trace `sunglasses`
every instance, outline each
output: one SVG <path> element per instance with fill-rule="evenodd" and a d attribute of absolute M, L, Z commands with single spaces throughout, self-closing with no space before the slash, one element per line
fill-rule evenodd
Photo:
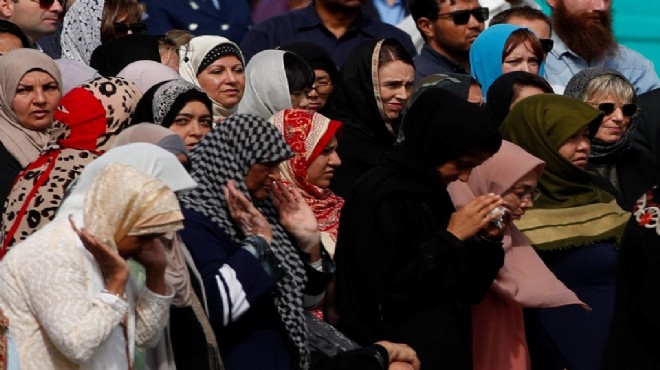
<path fill-rule="evenodd" d="M 62 6 L 64 6 L 64 0 L 38 0 L 39 4 L 42 9 L 49 9 L 56 1 Z"/>
<path fill-rule="evenodd" d="M 489 17 L 489 9 L 485 7 L 479 7 L 469 10 L 460 10 L 448 13 L 438 14 L 438 18 L 445 17 L 450 17 L 453 21 L 455 25 L 464 25 L 468 23 L 472 14 L 479 23 L 484 23 Z"/>
<path fill-rule="evenodd" d="M 136 23 L 128 24 L 120 22 L 114 22 L 113 25 L 115 34 L 127 34 L 130 30 L 134 34 L 139 34 L 147 32 L 147 27 L 145 23 L 140 22 Z"/>
<path fill-rule="evenodd" d="M 548 39 L 542 38 L 544 39 L 539 39 L 541 45 L 544 52 L 545 53 L 547 54 L 548 53 L 552 50 L 554 45 L 554 41 L 552 39 Z"/>
<path fill-rule="evenodd" d="M 620 106 L 621 109 L 624 116 L 631 117 L 637 113 L 638 109 L 638 105 L 634 103 L 627 103 L 629 104 L 624 104 Z M 618 106 L 613 103 L 601 103 L 596 107 L 606 115 L 610 115 L 615 111 Z"/>

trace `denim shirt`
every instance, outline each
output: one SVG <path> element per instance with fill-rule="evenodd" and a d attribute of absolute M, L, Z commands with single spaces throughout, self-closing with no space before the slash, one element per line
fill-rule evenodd
<path fill-rule="evenodd" d="M 7 332 L 7 347 L 8 351 L 7 356 L 7 370 L 20 370 L 19 361 L 19 354 L 16 347 L 14 340 L 11 336 L 10 332 Z"/>
<path fill-rule="evenodd" d="M 544 76 L 549 83 L 554 87 L 564 88 L 572 77 L 579 72 L 589 67 L 595 67 L 600 66 L 609 68 L 620 72 L 632 83 L 638 95 L 656 88 L 660 87 L 660 81 L 654 69 L 652 62 L 639 53 L 620 44 L 614 54 L 603 59 L 593 60 L 589 65 L 579 56 L 569 49 L 557 35 L 553 33 L 554 46 L 552 51 L 548 55 L 545 62 L 545 71 Z"/>

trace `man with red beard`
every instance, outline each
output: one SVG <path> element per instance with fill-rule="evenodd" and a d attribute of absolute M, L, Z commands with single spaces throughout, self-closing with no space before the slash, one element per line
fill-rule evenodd
<path fill-rule="evenodd" d="M 548 54 L 545 64 L 545 72 L 544 76 L 553 86 L 557 93 L 561 93 L 570 79 L 581 70 L 590 67 L 601 66 L 613 69 L 623 74 L 633 85 L 638 94 L 660 87 L 660 82 L 651 62 L 640 54 L 616 42 L 612 29 L 611 0 L 547 0 L 548 4 L 553 10 L 552 18 L 554 30 L 553 34 L 554 46 L 552 51 Z"/>

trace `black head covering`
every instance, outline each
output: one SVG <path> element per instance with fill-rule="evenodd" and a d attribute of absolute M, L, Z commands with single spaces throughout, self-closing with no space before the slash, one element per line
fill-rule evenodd
<path fill-rule="evenodd" d="M 0 20 L 0 33 L 8 33 L 14 35 L 20 39 L 22 44 L 22 48 L 32 48 L 32 45 L 27 37 L 23 31 L 15 24 L 9 21 L 5 20 Z"/>
<path fill-rule="evenodd" d="M 541 77 L 535 74 L 522 71 L 514 71 L 502 75 L 495 80 L 487 92 L 486 108 L 494 123 L 499 127 L 510 112 L 510 106 L 513 99 L 514 90 L 514 85 L 519 84 L 527 86 L 535 86 L 542 87 L 545 93 L 553 93 L 552 87 Z"/>
<path fill-rule="evenodd" d="M 159 42 L 164 36 L 139 34 L 132 34 L 109 41 L 99 46 L 93 51 L 90 62 L 90 66 L 95 69 L 102 75 L 107 77 L 111 76 L 115 76 L 130 63 L 141 60 L 149 60 L 161 62 L 159 50 Z"/>
<path fill-rule="evenodd" d="M 292 52 L 297 55 L 302 59 L 313 69 L 319 69 L 328 73 L 333 83 L 337 83 L 338 79 L 338 70 L 332 58 L 324 48 L 314 43 L 308 42 L 296 42 L 283 45 L 280 49 Z"/>
<path fill-rule="evenodd" d="M 326 105 L 320 113 L 332 119 L 343 121 L 347 127 L 352 127 L 370 136 L 374 136 L 379 141 L 389 145 L 393 142 L 400 123 L 401 117 L 394 121 L 387 119 L 381 104 L 375 96 L 379 93 L 378 72 L 378 61 L 382 43 L 400 43 L 395 39 L 390 38 L 382 40 L 371 40 L 357 46 L 350 54 L 339 73 L 339 80 L 330 96 Z"/>
<path fill-rule="evenodd" d="M 132 124 L 136 124 L 142 122 L 148 122 L 155 123 L 168 128 L 170 127 L 179 111 L 190 101 L 198 101 L 204 104 L 212 115 L 212 103 L 206 94 L 193 84 L 182 80 L 169 80 L 157 84 L 150 88 L 142 97 L 138 103 L 134 114 L 132 118 Z M 158 90 L 162 94 L 175 94 L 172 96 L 165 97 L 161 96 L 161 98 L 166 98 L 167 113 L 162 114 L 162 118 L 156 118 L 154 111 L 154 103 Z M 183 88 L 175 89 L 159 89 L 164 86 L 173 84 L 181 86 Z"/>
<path fill-rule="evenodd" d="M 438 88 L 431 88 L 421 93 L 406 115 L 404 128 L 405 140 L 403 144 L 411 154 L 426 165 L 436 167 L 448 161 L 474 150 L 483 150 L 487 152 L 495 153 L 500 147 L 502 138 L 486 112 L 480 107 L 465 100 L 446 90 Z"/>

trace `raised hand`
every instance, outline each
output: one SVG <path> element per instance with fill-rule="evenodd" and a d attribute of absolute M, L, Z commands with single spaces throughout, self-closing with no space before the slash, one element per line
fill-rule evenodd
<path fill-rule="evenodd" d="M 459 240 L 465 240 L 473 236 L 482 229 L 491 237 L 495 237 L 501 234 L 502 230 L 495 228 L 489 224 L 497 215 L 489 213 L 503 202 L 500 196 L 490 193 L 476 198 L 451 215 L 447 230 L 456 236 Z"/>
<path fill-rule="evenodd" d="M 262 237 L 270 244 L 272 240 L 272 228 L 268 221 L 258 209 L 237 189 L 234 180 L 229 180 L 226 186 L 223 186 L 223 190 L 230 214 L 232 218 L 241 231 L 245 236 L 258 235 Z"/>
<path fill-rule="evenodd" d="M 114 294 L 121 295 L 124 293 L 126 283 L 128 279 L 129 271 L 128 265 L 125 259 L 120 256 L 117 250 L 110 247 L 103 243 L 95 237 L 91 235 L 84 229 L 79 229 L 70 215 L 69 221 L 73 229 L 77 234 L 85 247 L 94 257 L 100 267 L 103 276 L 106 282 L 106 290 Z"/>
<path fill-rule="evenodd" d="M 318 222 L 312 210 L 301 195 L 298 189 L 294 188 L 290 190 L 280 181 L 276 181 L 272 190 L 272 199 L 275 206 L 279 212 L 279 220 L 282 225 L 296 240 L 297 244 L 302 251 L 313 255 L 320 254 L 320 232 L 318 226 Z M 311 260 L 316 260 L 313 256 Z"/>
<path fill-rule="evenodd" d="M 390 362 L 388 370 L 393 370 L 397 369 L 401 370 L 406 369 L 415 370 L 419 370 L 421 365 L 416 353 L 411 347 L 405 344 L 395 343 L 387 341 L 380 341 L 375 343 L 380 345 L 388 351 L 389 360 Z"/>

